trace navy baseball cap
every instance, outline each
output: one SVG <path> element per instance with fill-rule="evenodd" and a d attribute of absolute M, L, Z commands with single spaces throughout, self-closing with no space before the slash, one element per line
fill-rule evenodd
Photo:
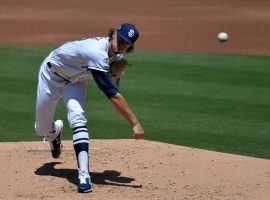
<path fill-rule="evenodd" d="M 116 29 L 117 33 L 117 35 L 128 43 L 129 43 L 132 48 L 134 48 L 134 44 L 136 40 L 137 40 L 139 36 L 139 32 L 135 25 L 128 23 L 124 23 L 122 24 Z"/>

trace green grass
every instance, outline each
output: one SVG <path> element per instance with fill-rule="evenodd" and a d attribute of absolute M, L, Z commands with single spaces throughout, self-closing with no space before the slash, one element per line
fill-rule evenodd
<path fill-rule="evenodd" d="M 187 146 L 258 157 L 270 159 L 270 56 L 255 56 L 189 53 L 140 52 L 136 52 L 127 56 L 133 66 L 127 70 L 121 81 L 120 90 L 144 126 L 146 139 L 165 142 Z M 18 141 L 41 140 L 34 133 L 33 124 L 35 117 L 35 102 L 38 68 L 43 59 L 53 48 L 37 46 L 0 46 L 0 95 L 1 99 L 0 110 L 0 141 Z M 87 110 L 88 124 L 92 138 L 132 138 L 132 129 L 115 111 L 102 92 L 98 90 L 93 81 L 89 87 Z M 67 128 L 66 112 L 62 102 L 58 103 L 56 118 L 64 119 Z M 64 139 L 71 139 L 71 129 L 66 128 Z"/>

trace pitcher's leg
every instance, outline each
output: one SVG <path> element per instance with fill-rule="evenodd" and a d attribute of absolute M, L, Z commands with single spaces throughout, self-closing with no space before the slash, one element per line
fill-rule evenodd
<path fill-rule="evenodd" d="M 86 128 L 87 120 L 85 114 L 84 108 L 86 103 L 87 93 L 87 89 L 88 81 L 84 81 L 86 82 L 82 82 L 75 84 L 71 84 L 66 86 L 63 91 L 63 100 L 67 108 L 68 118 L 68 120 L 73 131 L 73 143 L 75 151 L 77 157 L 78 165 L 79 169 L 84 170 L 88 172 L 88 156 L 89 140 L 89 136 L 87 126 Z"/>
<path fill-rule="evenodd" d="M 46 71 L 44 71 L 44 66 L 41 66 L 41 69 L 39 75 L 39 81 L 37 90 L 36 109 L 36 113 L 35 130 L 38 135 L 43 136 L 48 133 L 52 131 L 52 127 L 55 110 L 57 103 L 57 98 L 52 98 L 51 95 L 52 92 L 44 79 L 44 73 L 46 73 Z"/>
<path fill-rule="evenodd" d="M 68 114 L 68 118 L 70 125 L 73 130 L 73 144 L 77 159 L 78 169 L 79 167 L 78 177 L 79 181 L 78 190 L 80 192 L 91 192 L 91 182 L 89 174 L 89 158 L 88 154 L 89 144 L 89 137 L 88 130 L 86 126 L 87 122 L 84 109 L 86 103 L 87 93 L 87 89 L 88 81 L 84 81 L 86 82 L 81 82 L 77 84 L 71 84 L 65 87 L 63 95 L 63 100 L 67 107 Z"/>
<path fill-rule="evenodd" d="M 71 127 L 72 128 L 86 125 L 87 121 L 85 114 L 84 108 L 86 103 L 87 97 L 87 91 L 88 81 L 83 81 L 85 82 L 81 82 L 74 84 L 70 84 L 66 86 L 63 90 L 63 100 L 67 108 L 67 117 Z"/>
<path fill-rule="evenodd" d="M 60 120 L 53 121 L 56 106 L 58 100 L 61 96 L 61 82 L 54 78 L 52 73 L 49 70 L 47 64 L 47 60 L 45 59 L 40 68 L 39 77 L 38 87 L 37 91 L 36 110 L 36 115 L 35 130 L 37 134 L 44 137 L 49 142 L 51 150 L 52 156 L 54 158 L 58 158 L 61 153 L 61 136 L 63 129 L 63 122 Z"/>

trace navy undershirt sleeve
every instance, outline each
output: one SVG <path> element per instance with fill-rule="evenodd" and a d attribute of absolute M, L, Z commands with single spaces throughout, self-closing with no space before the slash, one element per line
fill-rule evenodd
<path fill-rule="evenodd" d="M 118 93 L 120 93 L 116 84 L 113 80 L 109 74 L 109 73 L 97 70 L 91 69 L 90 70 L 95 81 L 99 87 L 104 93 L 108 98 L 110 98 Z"/>

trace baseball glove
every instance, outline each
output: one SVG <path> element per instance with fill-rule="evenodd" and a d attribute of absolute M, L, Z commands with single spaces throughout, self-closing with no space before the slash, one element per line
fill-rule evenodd
<path fill-rule="evenodd" d="M 116 82 L 117 86 L 119 86 L 120 81 L 121 77 L 123 74 L 125 69 L 129 66 L 131 66 L 127 61 L 126 59 L 122 59 L 118 61 L 116 61 L 110 64 L 109 72 L 111 75 L 114 81 Z"/>

